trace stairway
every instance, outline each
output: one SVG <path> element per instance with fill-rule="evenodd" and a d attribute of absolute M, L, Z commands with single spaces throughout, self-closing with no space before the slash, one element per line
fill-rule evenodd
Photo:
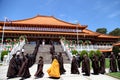
<path fill-rule="evenodd" d="M 40 45 L 36 58 L 36 64 L 38 62 L 39 58 L 39 56 L 43 56 L 44 60 L 44 63 L 47 64 L 51 63 L 51 54 L 49 53 L 50 51 L 50 45 L 43 45 L 45 46 Z M 71 61 L 69 61 L 67 56 L 65 52 L 63 52 L 63 48 L 62 50 L 61 45 L 55 45 L 55 52 L 58 54 L 60 52 L 64 53 L 63 54 L 64 63 L 68 63 Z M 25 51 L 25 55 L 26 53 L 31 54 L 32 54 L 34 49 L 35 45 L 27 44 L 24 46 Z"/>

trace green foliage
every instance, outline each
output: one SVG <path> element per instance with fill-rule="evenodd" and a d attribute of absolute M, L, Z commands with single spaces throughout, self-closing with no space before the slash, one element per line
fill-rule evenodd
<path fill-rule="evenodd" d="M 70 41 L 69 40 L 65 40 L 66 42 L 66 44 L 70 44 Z"/>
<path fill-rule="evenodd" d="M 120 51 L 120 50 L 119 46 L 113 46 L 112 51 L 116 56 Z"/>
<path fill-rule="evenodd" d="M 97 49 L 95 53 L 99 58 L 101 56 L 101 52 L 98 50 Z"/>
<path fill-rule="evenodd" d="M 2 51 L 1 54 L 1 59 L 3 62 L 4 55 L 8 55 L 8 51 Z"/>
<path fill-rule="evenodd" d="M 75 50 L 70 51 L 72 52 L 72 55 L 77 55 L 79 53 L 77 52 L 79 51 Z"/>
<path fill-rule="evenodd" d="M 110 63 L 109 58 L 105 58 L 105 67 L 108 68 L 110 67 Z"/>
<path fill-rule="evenodd" d="M 79 44 L 83 44 L 83 40 L 79 40 Z"/>
<path fill-rule="evenodd" d="M 110 76 L 111 76 L 120 80 L 120 72 L 113 72 L 111 73 L 106 74 Z"/>
<path fill-rule="evenodd" d="M 99 28 L 95 31 L 103 34 L 107 34 L 107 29 L 105 28 Z"/>
<path fill-rule="evenodd" d="M 23 36 L 21 36 L 20 35 L 19 40 L 24 40 L 25 38 L 24 34 Z"/>
<path fill-rule="evenodd" d="M 91 44 L 91 41 L 87 40 L 86 39 L 85 44 Z"/>
<path fill-rule="evenodd" d="M 95 54 L 95 51 L 93 50 L 92 49 L 89 53 L 89 58 L 92 59 L 94 54 Z"/>
<path fill-rule="evenodd" d="M 88 56 L 88 52 L 86 50 L 82 50 L 80 53 L 80 56 L 82 59 L 85 54 Z"/>
<path fill-rule="evenodd" d="M 72 44 L 75 44 L 77 42 L 74 40 L 72 40 Z"/>
<path fill-rule="evenodd" d="M 118 36 L 120 36 L 120 28 L 117 28 L 115 29 L 109 33 L 109 35 Z"/>

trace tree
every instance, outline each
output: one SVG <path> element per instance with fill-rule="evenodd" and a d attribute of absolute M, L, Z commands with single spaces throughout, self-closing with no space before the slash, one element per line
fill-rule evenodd
<path fill-rule="evenodd" d="M 112 50 L 115 55 L 117 56 L 120 51 L 120 50 L 119 46 L 113 46 Z"/>
<path fill-rule="evenodd" d="M 109 33 L 109 35 L 118 36 L 120 36 L 120 28 L 117 28 L 115 29 Z"/>
<path fill-rule="evenodd" d="M 96 33 L 97 32 L 104 34 L 107 34 L 107 29 L 105 28 L 100 28 L 96 29 Z"/>

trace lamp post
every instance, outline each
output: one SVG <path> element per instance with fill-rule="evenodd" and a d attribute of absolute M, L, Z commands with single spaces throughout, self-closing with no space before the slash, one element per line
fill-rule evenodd
<path fill-rule="evenodd" d="M 77 46 L 78 44 L 78 23 L 77 23 L 76 27 L 77 39 Z"/>
<path fill-rule="evenodd" d="M 1 61 L 1 57 L 3 56 L 1 56 L 3 48 L 4 35 L 4 31 L 6 20 L 6 16 L 5 18 L 3 27 L 2 36 L 1 48 L 0 49 L 1 49 L 0 52 L 0 63 Z"/>

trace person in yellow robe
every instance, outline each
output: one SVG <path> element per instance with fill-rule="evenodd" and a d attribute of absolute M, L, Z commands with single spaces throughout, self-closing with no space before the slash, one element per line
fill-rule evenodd
<path fill-rule="evenodd" d="M 57 58 L 57 56 L 54 56 L 54 58 L 50 67 L 47 71 L 49 76 L 52 78 L 60 78 L 60 77 L 59 64 Z"/>

